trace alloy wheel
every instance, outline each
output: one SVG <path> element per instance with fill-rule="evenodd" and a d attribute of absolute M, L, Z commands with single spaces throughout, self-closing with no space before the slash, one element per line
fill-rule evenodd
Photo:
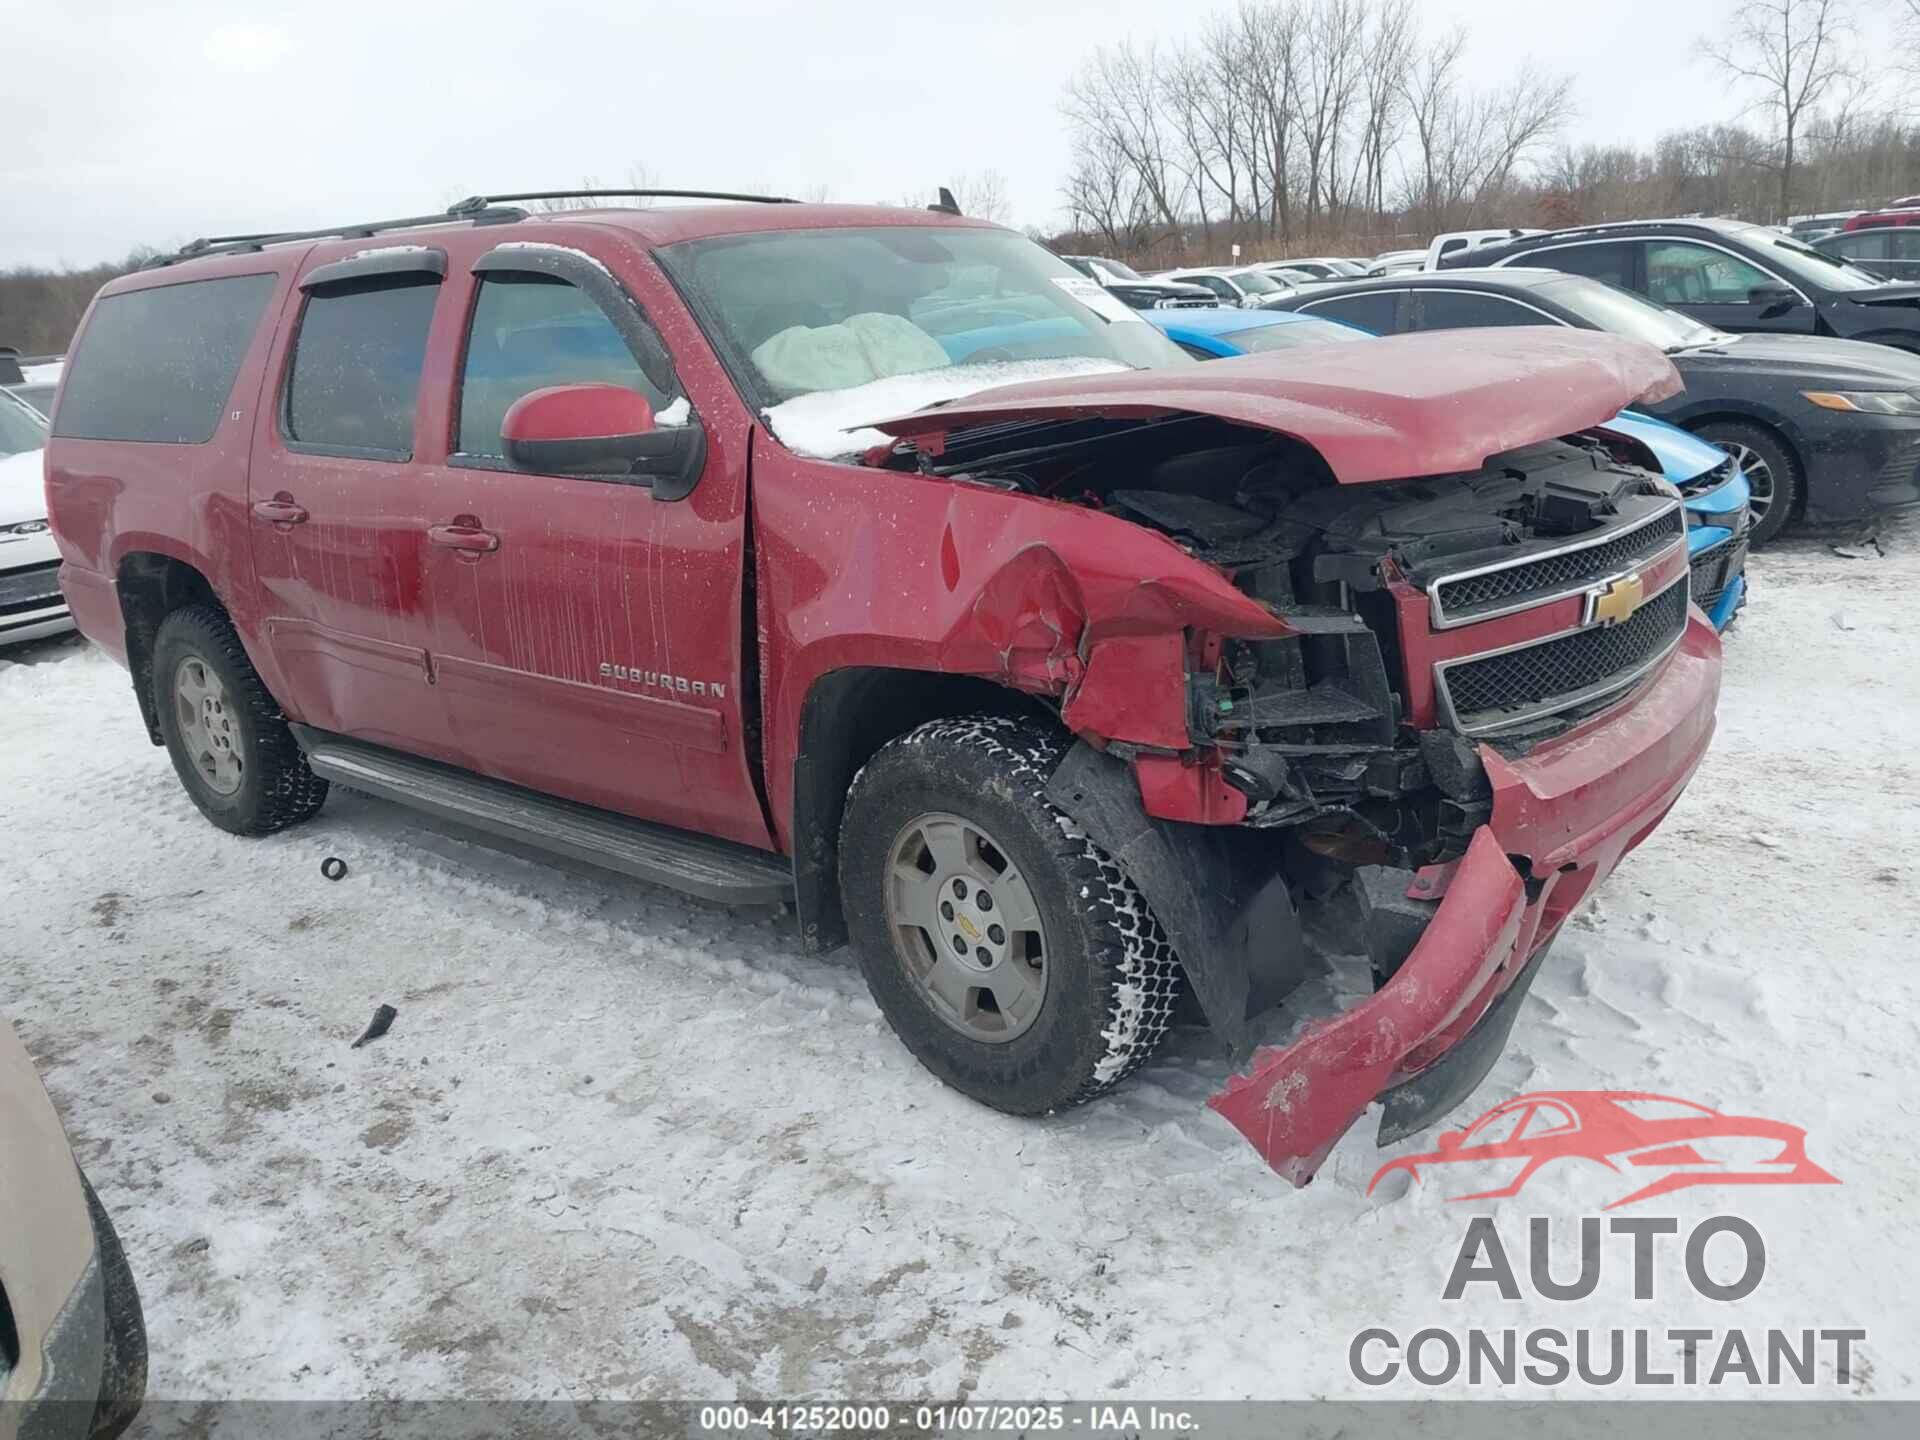
<path fill-rule="evenodd" d="M 886 916 L 897 954 L 937 1017 L 974 1040 L 998 1044 L 1013 1040 L 1030 1027 L 1043 1007 L 1048 981 L 1048 941 L 1032 890 L 991 835 L 973 822 L 946 812 L 927 812 L 906 823 L 890 849 L 884 888 Z"/>
<path fill-rule="evenodd" d="M 224 682 L 199 657 L 190 655 L 181 660 L 175 670 L 172 689 L 181 742 L 197 774 L 213 791 L 224 796 L 238 792 L 245 774 L 240 747 L 241 737 Z"/>
<path fill-rule="evenodd" d="M 1737 466 L 1747 481 L 1749 492 L 1749 510 L 1752 522 L 1755 526 L 1765 517 L 1774 499 L 1775 481 L 1771 467 L 1758 452 L 1743 444 L 1720 444 L 1721 449 L 1733 457 Z"/>

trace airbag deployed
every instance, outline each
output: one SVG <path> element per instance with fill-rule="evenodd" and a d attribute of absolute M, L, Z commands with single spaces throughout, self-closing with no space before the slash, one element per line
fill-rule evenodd
<path fill-rule="evenodd" d="M 950 366 L 952 362 L 942 345 L 904 316 L 881 312 L 868 312 L 849 317 L 845 322 L 820 327 L 792 326 L 775 334 L 752 350 L 751 359 L 763 377 L 786 394 L 845 389 L 894 376 Z"/>

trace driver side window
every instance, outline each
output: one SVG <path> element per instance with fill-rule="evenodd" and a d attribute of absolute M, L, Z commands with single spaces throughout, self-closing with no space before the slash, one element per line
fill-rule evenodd
<path fill-rule="evenodd" d="M 657 413 L 670 401 L 647 378 L 622 336 L 595 302 L 570 282 L 544 274 L 503 271 L 484 274 L 473 308 L 459 394 L 456 451 L 464 457 L 504 461 L 501 426 L 508 409 L 524 395 L 546 386 L 602 382 L 630 389 L 646 397 Z"/>
<path fill-rule="evenodd" d="M 1671 305 L 1700 304 L 1746 304 L 1754 287 L 1778 284 L 1771 275 L 1727 252 L 1701 245 L 1678 242 L 1653 244 L 1647 251 L 1647 296 L 1657 303 Z"/>

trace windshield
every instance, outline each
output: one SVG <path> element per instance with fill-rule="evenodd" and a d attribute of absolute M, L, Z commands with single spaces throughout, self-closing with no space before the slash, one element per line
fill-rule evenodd
<path fill-rule="evenodd" d="M 1099 362 L 1106 368 L 1140 369 L 1191 363 L 1186 355 L 1132 310 L 1035 242 L 1007 231 L 938 226 L 901 226 L 756 233 L 683 242 L 658 253 L 677 283 L 693 297 L 715 340 L 764 409 L 804 396 L 849 392 L 909 375 L 940 379 L 933 387 L 953 397 L 990 384 L 1010 362 L 1031 370 L 1037 362 Z"/>
<path fill-rule="evenodd" d="M 1787 277 L 1829 290 L 1848 291 L 1873 289 L 1887 282 L 1849 262 L 1813 249 L 1789 236 L 1761 227 L 1752 227 L 1739 232 L 1739 238 L 1752 247 L 1760 257 L 1786 273 Z"/>
<path fill-rule="evenodd" d="M 1136 270 L 1122 262 L 1106 259 L 1097 259 L 1092 262 L 1095 268 L 1112 279 L 1124 282 L 1138 282 L 1144 279 Z"/>
<path fill-rule="evenodd" d="M 1324 344 L 1373 339 L 1368 332 L 1340 322 L 1315 318 L 1304 318 L 1292 322 L 1244 328 L 1221 337 L 1229 344 L 1244 353 L 1258 353 Z"/>
<path fill-rule="evenodd" d="M 1260 295 L 1288 293 L 1288 286 L 1263 272 L 1255 270 L 1245 270 L 1233 273 L 1228 277 L 1243 291 L 1250 294 Z"/>
<path fill-rule="evenodd" d="M 1362 265 L 1351 261 L 1335 259 L 1326 262 L 1328 268 L 1338 275 L 1357 277 L 1366 274 L 1366 268 Z"/>
<path fill-rule="evenodd" d="M 1539 285 L 1539 295 L 1562 306 L 1601 330 L 1648 343 L 1669 353 L 1724 341 L 1730 337 L 1681 313 L 1660 306 L 1598 280 L 1570 276 Z"/>
<path fill-rule="evenodd" d="M 9 395 L 0 394 L 0 457 L 40 449 L 46 444 L 47 423 L 33 410 Z"/>

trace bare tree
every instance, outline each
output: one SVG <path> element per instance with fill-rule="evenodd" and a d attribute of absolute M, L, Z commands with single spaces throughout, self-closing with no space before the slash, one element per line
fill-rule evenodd
<path fill-rule="evenodd" d="M 1740 0 L 1721 34 L 1701 40 L 1700 52 L 1721 71 L 1756 94 L 1755 106 L 1772 117 L 1780 135 L 1777 168 L 1779 179 L 1778 219 L 1785 221 L 1791 213 L 1796 150 L 1803 124 L 1855 71 L 1844 46 L 1852 31 L 1851 0 Z"/>
<path fill-rule="evenodd" d="M 1361 203 L 1372 212 L 1384 211 L 1387 162 L 1405 131 L 1404 82 L 1411 64 L 1416 28 L 1412 0 L 1385 0 L 1373 16 L 1364 41 L 1360 60 L 1361 118 L 1358 137 Z"/>
<path fill-rule="evenodd" d="M 962 214 L 1002 224 L 1009 222 L 1012 209 L 1005 176 L 997 170 L 989 168 L 977 172 L 966 172 L 956 177 L 951 188 Z"/>

